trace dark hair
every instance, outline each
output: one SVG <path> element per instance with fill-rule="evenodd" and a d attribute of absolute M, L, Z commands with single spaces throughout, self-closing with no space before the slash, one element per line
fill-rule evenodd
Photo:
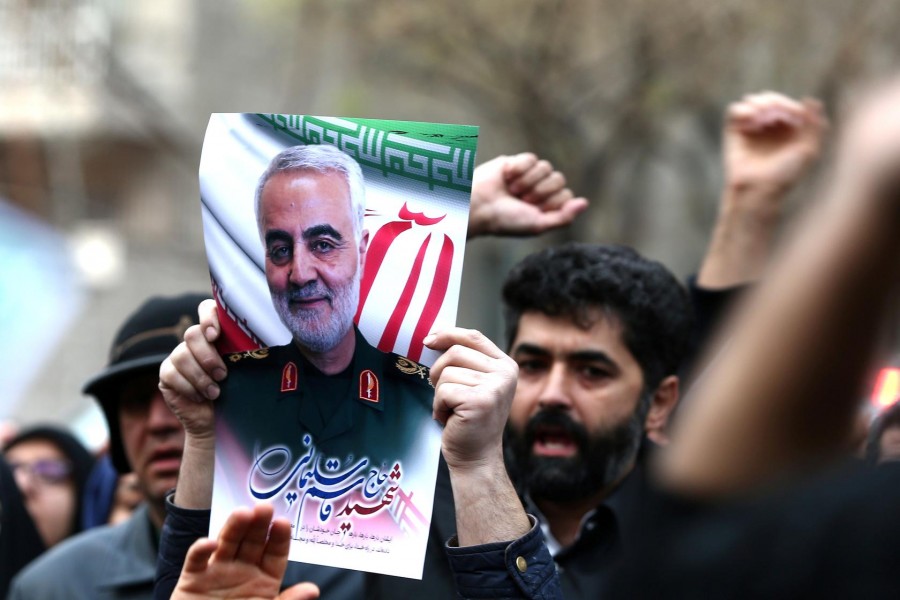
<path fill-rule="evenodd" d="M 19 444 L 30 441 L 46 441 L 54 445 L 70 462 L 72 466 L 71 478 L 73 482 L 76 496 L 75 508 L 69 536 L 74 535 L 82 530 L 82 523 L 83 499 L 86 483 L 94 462 L 94 457 L 75 436 L 63 429 L 52 425 L 44 425 L 32 427 L 23 431 L 13 438 L 4 446 L 3 451 L 7 451 Z"/>
<path fill-rule="evenodd" d="M 900 426 L 900 402 L 896 402 L 879 414 L 870 426 L 866 441 L 865 452 L 865 458 L 866 462 L 872 465 L 877 464 L 880 457 L 881 450 L 880 443 L 883 436 L 886 430 L 892 427 Z"/>
<path fill-rule="evenodd" d="M 510 347 L 517 334 L 519 321 L 523 313 L 534 311 L 550 316 L 569 316 L 578 327 L 589 328 L 596 319 L 598 309 L 620 320 L 623 328 L 623 341 L 642 369 L 645 391 L 653 391 L 665 376 L 676 373 L 688 350 L 693 324 L 693 316 L 687 293 L 675 277 L 662 264 L 645 258 L 626 246 L 570 243 L 541 251 L 528 256 L 511 270 L 504 284 L 502 291 L 507 331 L 507 342 Z"/>

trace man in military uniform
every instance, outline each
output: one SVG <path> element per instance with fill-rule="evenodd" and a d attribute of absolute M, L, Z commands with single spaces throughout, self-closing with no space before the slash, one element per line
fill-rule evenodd
<path fill-rule="evenodd" d="M 439 429 L 431 418 L 433 392 L 425 367 L 370 346 L 353 324 L 369 235 L 363 227 L 364 191 L 361 169 L 353 159 L 332 146 L 295 146 L 276 155 L 260 179 L 255 198 L 260 237 L 265 247 L 265 274 L 275 310 L 294 339 L 289 345 L 229 355 L 227 365 L 229 376 L 221 385 L 218 467 L 227 473 L 227 495 L 240 503 L 269 498 L 295 522 L 294 540 L 309 541 L 305 533 L 318 522 L 330 530 L 369 510 L 364 526 L 394 537 L 414 527 L 399 524 L 417 511 L 426 515 L 431 511 L 434 478 L 437 474 Z M 194 440 L 212 440 L 212 416 L 206 414 L 199 424 L 193 406 L 175 399 L 170 406 L 187 427 L 186 453 L 191 457 Z M 192 494 L 193 486 L 179 485 L 173 503 L 188 508 L 204 508 L 210 505 Z M 401 514 L 399 497 L 415 489 L 410 515 Z M 210 473 L 212 443 L 203 445 L 201 473 Z M 190 458 L 180 481 L 202 479 L 192 472 Z M 319 559 L 334 548 L 311 546 Z M 203 494 L 208 498 L 209 476 Z M 428 519 L 420 515 L 421 529 Z"/>
<path fill-rule="evenodd" d="M 295 524 L 293 538 L 311 545 L 317 537 L 309 531 L 329 530 L 333 541 L 343 543 L 359 534 L 399 537 L 406 530 L 428 536 L 423 514 L 431 511 L 440 430 L 431 418 L 433 392 L 425 367 L 373 347 L 356 331 L 356 347 L 351 364 L 342 372 L 327 376 L 314 367 L 294 344 L 227 356 L 230 375 L 223 389 L 217 433 L 221 443 L 230 438 L 240 440 L 239 447 L 220 447 L 216 459 L 229 478 L 217 484 L 228 489 L 225 493 L 237 504 L 250 504 L 261 499 L 274 501 L 278 514 L 286 516 Z M 355 534 L 338 540 L 335 532 L 357 518 L 351 533 Z M 321 560 L 323 548 L 316 546 L 306 560 Z M 242 450 L 246 461 L 227 460 Z M 391 544 L 377 543 L 377 547 L 387 551 Z"/>

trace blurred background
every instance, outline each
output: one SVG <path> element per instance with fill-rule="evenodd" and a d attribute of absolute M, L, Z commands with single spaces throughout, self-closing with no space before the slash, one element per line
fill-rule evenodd
<path fill-rule="evenodd" d="M 378 0 L 0 0 L 0 337 L 4 350 L 0 368 L 0 417 L 25 425 L 38 420 L 69 424 L 94 449 L 107 435 L 99 412 L 79 391 L 84 381 L 104 366 L 111 340 L 121 321 L 149 295 L 209 289 L 200 221 L 197 173 L 204 131 L 211 112 L 271 112 L 465 123 L 481 126 L 479 163 L 502 153 L 535 151 L 565 172 L 574 191 L 591 199 L 590 211 L 569 229 L 532 240 L 478 240 L 468 245 L 458 322 L 502 340 L 498 290 L 508 266 L 536 248 L 568 239 L 630 243 L 683 276 L 696 269 L 714 220 L 720 179 L 719 141 L 723 107 L 746 93 L 766 89 L 823 99 L 833 120 L 856 83 L 896 70 L 900 53 L 900 5 L 890 0 L 679 0 Z M 793 209 L 810 193 L 811 184 L 794 190 Z"/>

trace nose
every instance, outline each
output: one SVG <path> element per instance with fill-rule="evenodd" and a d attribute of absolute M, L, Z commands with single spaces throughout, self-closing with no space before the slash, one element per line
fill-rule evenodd
<path fill-rule="evenodd" d="M 554 363 L 548 370 L 538 397 L 538 404 L 541 409 L 553 408 L 562 409 L 570 409 L 572 405 L 570 394 L 568 392 L 568 381 L 565 364 L 559 363 Z"/>
<path fill-rule="evenodd" d="M 315 259 L 302 243 L 298 243 L 295 248 L 290 265 L 289 279 L 290 283 L 300 287 L 318 278 L 318 273 L 315 267 Z"/>
<path fill-rule="evenodd" d="M 181 428 L 180 423 L 174 413 L 169 409 L 164 400 L 161 392 L 157 391 L 153 396 L 150 402 L 147 419 L 149 430 L 157 432 L 167 432 Z"/>
<path fill-rule="evenodd" d="M 23 497 L 28 498 L 34 495 L 36 488 L 33 476 L 28 468 L 19 468 L 14 471 L 14 477 L 17 485 Z"/>

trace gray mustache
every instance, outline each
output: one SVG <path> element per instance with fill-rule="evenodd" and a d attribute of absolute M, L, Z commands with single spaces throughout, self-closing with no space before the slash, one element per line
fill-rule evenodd
<path fill-rule="evenodd" d="M 312 282 L 304 286 L 292 288 L 285 294 L 288 301 L 302 301 L 314 298 L 323 297 L 331 301 L 331 294 L 328 288 L 316 282 Z"/>

